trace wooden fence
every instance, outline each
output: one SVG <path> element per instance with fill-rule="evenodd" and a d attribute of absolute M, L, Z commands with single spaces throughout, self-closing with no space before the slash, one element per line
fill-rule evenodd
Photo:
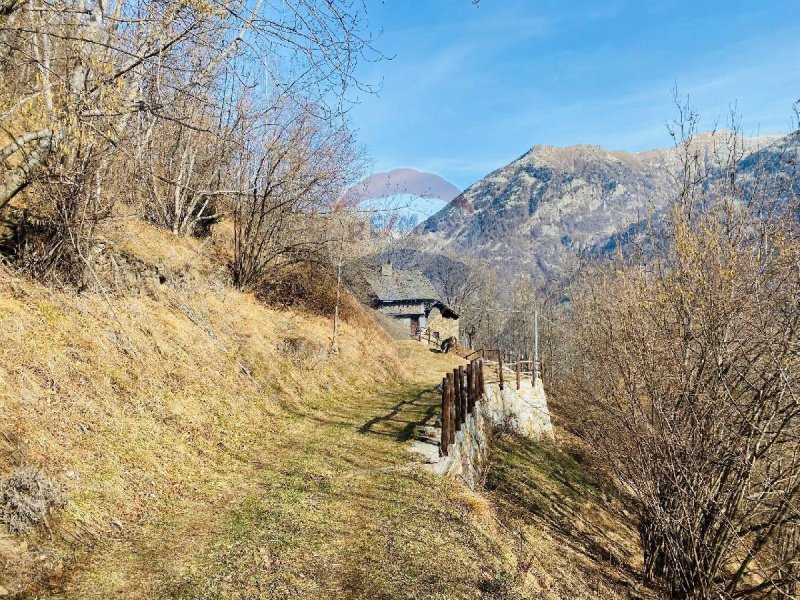
<path fill-rule="evenodd" d="M 500 360 L 507 363 L 519 361 L 524 362 L 531 362 L 531 357 L 526 354 L 520 354 L 510 351 L 498 348 L 479 348 L 479 349 L 468 351 L 465 357 L 468 361 L 476 358 L 489 359 L 493 360 L 496 362 Z"/>
<path fill-rule="evenodd" d="M 443 456 L 448 456 L 451 446 L 455 441 L 456 433 L 466 421 L 467 417 L 473 413 L 476 406 L 483 394 L 484 386 L 483 360 L 473 360 L 466 367 L 460 366 L 444 377 L 442 383 L 442 425 L 440 451 Z"/>
<path fill-rule="evenodd" d="M 504 389 L 506 378 L 509 372 L 516 380 L 516 390 L 520 389 L 522 379 L 529 376 L 534 384 L 541 365 L 537 367 L 536 360 L 531 360 L 526 354 L 516 354 L 506 350 L 490 348 L 482 348 L 470 352 L 465 355 L 465 359 L 471 361 L 479 358 L 487 366 L 496 372 L 500 389 Z"/>
<path fill-rule="evenodd" d="M 441 345 L 440 335 L 438 331 L 432 332 L 430 328 L 418 328 L 412 337 L 418 341 L 423 342 L 427 342 L 427 346 L 432 346 L 437 348 Z"/>
<path fill-rule="evenodd" d="M 516 390 L 520 390 L 521 386 L 521 382 L 523 378 L 530 378 L 533 384 L 535 383 L 536 375 L 535 361 L 529 360 L 519 360 L 507 362 L 501 357 L 496 361 L 484 361 L 488 366 L 494 368 L 498 375 L 499 388 L 501 390 L 505 389 L 506 377 L 510 373 L 515 380 L 516 386 Z"/>
<path fill-rule="evenodd" d="M 482 398 L 486 381 L 484 377 L 485 372 L 492 371 L 496 373 L 500 391 L 504 389 L 506 378 L 509 374 L 515 379 L 516 389 L 520 391 L 522 379 L 529 377 L 535 385 L 538 370 L 535 360 L 529 360 L 524 356 L 514 360 L 505 360 L 517 358 L 513 355 L 496 349 L 479 349 L 468 354 L 467 359 L 473 358 L 466 367 L 460 365 L 442 379 L 442 425 L 440 451 L 443 456 L 447 456 L 455 438 L 456 432 L 460 430 L 469 415 L 473 413 L 477 402 Z M 486 356 L 496 356 L 497 360 L 489 360 Z"/>

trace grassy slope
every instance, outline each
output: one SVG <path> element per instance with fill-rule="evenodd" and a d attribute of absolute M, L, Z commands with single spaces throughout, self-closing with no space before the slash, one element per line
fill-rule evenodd
<path fill-rule="evenodd" d="M 501 434 L 495 440 L 491 467 L 486 483 L 486 493 L 514 543 L 519 566 L 516 581 L 521 588 L 536 590 L 537 597 L 558 598 L 653 598 L 657 595 L 640 581 L 641 555 L 637 534 L 624 500 L 611 485 L 598 474 L 581 442 L 562 429 L 556 429 L 558 444 L 533 444 L 517 437 Z"/>
<path fill-rule="evenodd" d="M 413 342 L 393 342 L 378 331 L 366 314 L 357 315 L 344 327 L 340 355 L 327 357 L 330 320 L 268 308 L 215 282 L 215 266 L 200 242 L 183 239 L 163 248 L 164 234 L 133 223 L 117 242 L 127 253 L 167 274 L 167 285 L 143 285 L 142 294 L 119 296 L 61 294 L 2 272 L 0 282 L 0 471 L 22 462 L 35 464 L 66 486 L 71 505 L 46 533 L 23 539 L 0 531 L 0 587 L 38 597 L 333 598 L 610 597 L 627 595 L 625 568 L 605 564 L 607 556 L 571 530 L 582 519 L 627 537 L 619 514 L 603 510 L 604 524 L 591 515 L 607 500 L 581 464 L 555 448 L 502 438 L 487 495 L 473 494 L 454 481 L 436 478 L 414 464 L 405 444 L 416 425 L 435 415 L 437 399 L 433 386 L 453 359 L 432 354 Z M 554 515 L 538 505 L 542 494 L 565 495 L 563 510 Z"/>

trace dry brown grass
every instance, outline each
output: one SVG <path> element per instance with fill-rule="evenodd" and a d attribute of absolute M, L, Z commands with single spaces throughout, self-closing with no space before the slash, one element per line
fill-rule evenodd
<path fill-rule="evenodd" d="M 568 598 L 622 599 L 627 598 L 656 598 L 657 594 L 641 581 L 641 549 L 627 502 L 601 473 L 580 441 L 560 427 L 556 432 L 557 442 L 532 443 L 510 434 L 500 434 L 494 443 L 493 462 L 487 481 L 488 494 L 506 531 L 513 540 L 519 567 L 516 582 L 535 597 L 557 600 Z"/>
<path fill-rule="evenodd" d="M 469 492 L 457 481 L 436 478 L 417 466 L 405 448 L 417 425 L 434 419 L 439 401 L 434 385 L 458 358 L 431 352 L 414 341 L 392 341 L 365 310 L 342 325 L 339 355 L 328 355 L 331 320 L 304 312 L 271 309 L 224 284 L 225 269 L 208 256 L 206 241 L 176 238 L 164 245 L 165 233 L 132 221 L 105 235 L 145 276 L 135 284 L 115 285 L 112 264 L 102 275 L 105 290 L 79 295 L 57 292 L 4 271 L 0 275 L 0 471 L 6 473 L 20 465 L 34 465 L 63 486 L 70 500 L 65 511 L 50 521 L 53 537 L 42 531 L 23 538 L 0 530 L 0 587 L 21 595 L 78 598 L 305 598 L 524 598 L 544 589 L 527 574 L 548 573 L 574 563 L 561 551 L 555 536 L 524 521 L 509 521 L 496 507 L 497 496 Z M 533 548 L 548 548 L 535 565 L 511 528 L 520 527 Z M 587 576 L 576 562 L 569 572 L 585 590 Z"/>
<path fill-rule="evenodd" d="M 305 399 L 340 390 L 369 387 L 407 374 L 392 345 L 372 343 L 383 336 L 378 330 L 364 331 L 365 315 L 358 327 L 343 324 L 339 355 L 328 356 L 326 351 L 331 329 L 330 320 L 310 315 L 268 309 L 254 299 L 207 278 L 217 268 L 204 258 L 203 241 L 177 239 L 166 246 L 163 233 L 138 223 L 128 223 L 123 237 L 125 253 L 166 273 L 168 282 L 159 286 L 144 284 L 139 295 L 91 294 L 79 296 L 54 291 L 4 271 L 0 277 L 0 401 L 4 418 L 0 426 L 0 469 L 6 472 L 18 463 L 33 464 L 64 482 L 71 504 L 59 523 L 64 539 L 88 544 L 111 538 L 123 539 L 140 524 L 169 517 L 203 529 L 202 511 L 210 524 L 214 509 L 252 475 L 252 448 L 264 448 L 265 441 L 286 435 L 285 411 L 304 404 Z M 70 555 L 67 543 L 53 552 L 53 565 Z"/>

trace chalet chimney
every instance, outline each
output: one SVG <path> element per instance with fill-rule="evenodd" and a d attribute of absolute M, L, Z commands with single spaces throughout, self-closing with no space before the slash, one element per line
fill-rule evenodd
<path fill-rule="evenodd" d="M 381 272 L 382 276 L 387 276 L 387 277 L 392 275 L 392 265 L 390 261 L 385 262 L 382 266 Z"/>

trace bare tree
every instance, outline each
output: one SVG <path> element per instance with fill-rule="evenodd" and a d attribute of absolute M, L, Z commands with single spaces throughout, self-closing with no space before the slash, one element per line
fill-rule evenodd
<path fill-rule="evenodd" d="M 241 156 L 254 147 L 242 134 L 255 135 L 256 129 L 239 127 L 242 111 L 266 119 L 272 112 L 272 97 L 302 98 L 317 120 L 340 124 L 348 108 L 346 91 L 353 86 L 365 88 L 353 75 L 360 57 L 373 52 L 363 5 L 355 2 L 309 0 L 180 2 L 69 0 L 3 1 L 0 16 L 0 211 L 27 190 L 30 194 L 16 205 L 38 210 L 34 220 L 63 223 L 43 228 L 62 237 L 38 253 L 58 264 L 61 255 L 50 250 L 71 244 L 75 254 L 85 255 L 94 226 L 118 197 L 136 204 L 147 218 L 179 234 L 197 233 L 220 217 L 219 206 L 227 209 L 254 179 Z M 69 208 L 53 205 L 49 198 L 69 199 Z M 266 93 L 267 82 L 278 91 Z M 241 106 L 243 94 L 252 105 Z M 251 179 L 236 170 L 241 167 Z"/>
<path fill-rule="evenodd" d="M 441 300 L 458 312 L 467 307 L 471 298 L 478 290 L 481 274 L 474 258 L 466 256 L 448 248 L 445 248 L 435 253 L 427 254 L 422 267 L 441 296 Z"/>
<path fill-rule="evenodd" d="M 646 576 L 665 582 L 674 598 L 796 597 L 798 590 L 800 502 L 800 405 L 797 390 L 800 361 L 800 234 L 796 217 L 799 206 L 790 186 L 779 185 L 781 177 L 753 178 L 739 170 L 742 148 L 739 132 L 718 133 L 703 142 L 695 137 L 696 114 L 685 109 L 675 126 L 679 197 L 654 256 L 619 257 L 609 265 L 591 265 L 572 293 L 572 335 L 565 338 L 574 350 L 570 382 L 563 392 L 579 402 L 573 415 L 582 421 L 581 431 L 601 453 L 618 481 L 636 500 Z"/>
<path fill-rule="evenodd" d="M 329 236 L 308 225 L 308 217 L 327 215 L 352 175 L 357 156 L 351 134 L 344 125 L 336 126 L 318 117 L 304 105 L 278 104 L 272 112 L 271 122 L 261 130 L 257 144 L 251 148 L 246 159 L 250 163 L 242 169 L 250 191 L 236 196 L 234 203 L 234 251 L 233 274 L 235 284 L 243 289 L 257 287 L 276 265 L 305 260 L 329 241 Z"/>

